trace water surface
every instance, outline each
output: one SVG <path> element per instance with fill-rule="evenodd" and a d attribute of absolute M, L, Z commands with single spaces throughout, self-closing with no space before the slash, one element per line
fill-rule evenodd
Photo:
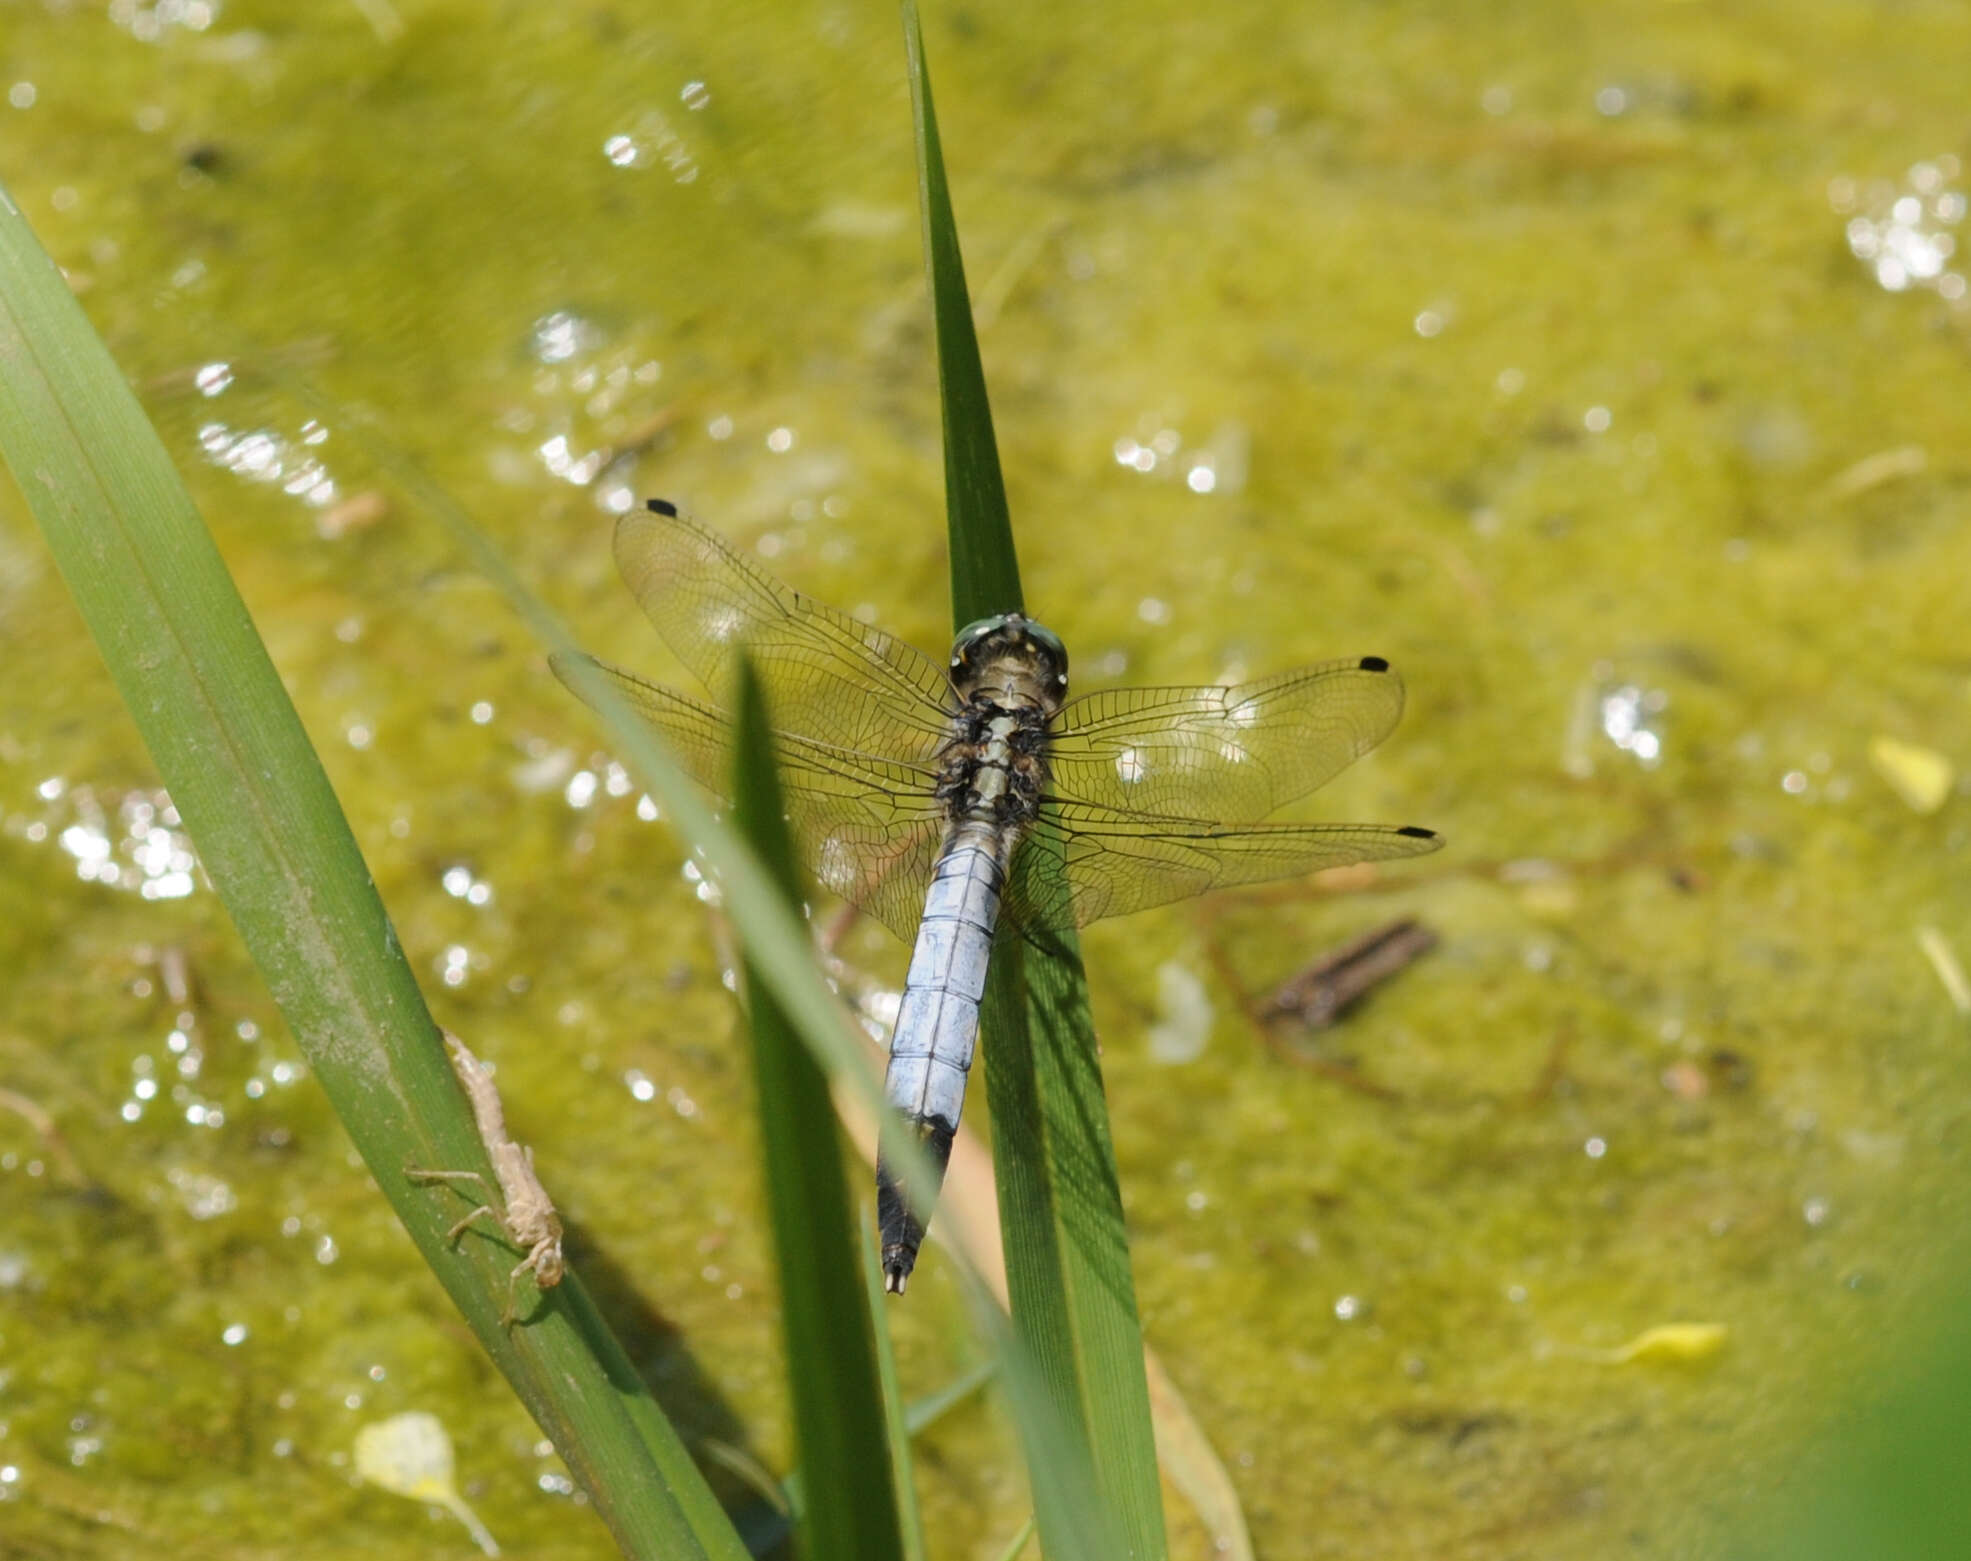
<path fill-rule="evenodd" d="M 1964 1225 L 1966 1024 L 1917 942 L 1926 925 L 1971 960 L 1965 787 L 1919 813 L 1869 759 L 1885 736 L 1970 764 L 1965 532 L 1962 7 L 1519 5 L 1501 9 L 934 6 L 926 27 L 1031 606 L 1071 644 L 1079 684 L 1237 679 L 1339 654 L 1387 655 L 1411 689 L 1404 725 L 1306 815 L 1433 825 L 1450 848 L 1353 894 L 1303 885 L 1184 906 L 1096 929 L 1086 941 L 1147 1334 L 1233 1472 L 1263 1556 L 1702 1556 L 1851 1386 L 1871 1382 L 1917 1305 L 1939 1236 Z M 744 1073 L 720 958 L 682 852 L 496 599 L 379 471 L 359 410 L 441 479 L 601 655 L 671 673 L 608 561 L 611 513 L 653 492 L 678 500 L 795 584 L 939 651 L 948 633 L 937 434 L 898 27 L 883 6 L 544 7 L 115 0 L 108 8 L 16 3 L 0 15 L 0 172 L 161 424 L 316 740 L 439 1017 L 500 1065 L 511 1120 L 582 1237 L 581 1255 L 684 1425 L 784 1469 L 789 1455 Z M 467 1540 L 350 1477 L 356 1429 L 409 1408 L 443 1417 L 475 1506 L 512 1551 L 604 1556 L 610 1547 L 368 1183 L 167 813 L 148 762 L 12 488 L 0 496 L 0 1083 L 45 1110 L 60 1138 L 0 1111 L 0 1524 L 26 1554 L 429 1554 Z M 1263 1037 L 1241 1008 L 1319 952 L 1397 913 L 1424 918 L 1442 945 L 1325 1038 Z M 1027 1512 L 1018 1454 L 989 1400 L 931 1432 L 920 1471 L 942 1556 L 996 1556 Z M 956 1291 L 935 1248 L 895 1319 L 913 1397 L 973 1359 Z M 1592 1354 L 1672 1321 L 1727 1323 L 1725 1348 L 1701 1365 L 1599 1365 Z M 878 991 L 901 980 L 904 950 L 867 926 L 844 949 Z M 1171 1008 L 1201 989 L 1211 1021 L 1170 1059 Z M 298 375 L 349 412 L 323 415 L 282 388 Z"/>

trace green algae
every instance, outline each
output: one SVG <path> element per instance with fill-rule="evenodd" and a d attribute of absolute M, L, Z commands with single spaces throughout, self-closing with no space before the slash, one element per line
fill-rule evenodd
<path fill-rule="evenodd" d="M 1070 641 L 1081 683 L 1187 681 L 1373 651 L 1404 670 L 1411 710 L 1386 748 L 1320 796 L 1311 816 L 1427 823 L 1452 844 L 1398 888 L 1235 896 L 1091 930 L 1086 943 L 1147 1332 L 1233 1471 L 1263 1555 L 1706 1554 L 1847 1390 L 1873 1382 L 1919 1307 L 1930 1251 L 1964 1220 L 1965 1031 L 1914 939 L 1932 923 L 1969 955 L 1963 794 L 1919 817 L 1868 768 L 1874 737 L 1930 746 L 1964 768 L 1962 315 L 1930 290 L 1884 291 L 1848 252 L 1831 180 L 1886 181 L 1963 147 L 1954 14 L 1539 5 L 1468 18 L 1360 5 L 1310 18 L 1158 7 L 932 15 L 946 145 L 970 272 L 995 311 L 982 339 L 1032 608 Z M 359 11 L 232 6 L 150 43 L 95 10 L 15 11 L 6 22 L 5 176 L 171 440 L 318 743 L 440 1017 L 499 1063 L 511 1118 L 571 1221 L 571 1254 L 689 1430 L 787 1461 L 744 1066 L 718 956 L 663 826 L 643 820 L 526 638 L 338 425 L 319 446 L 275 376 L 297 360 L 334 396 L 377 412 L 610 658 L 668 673 L 609 565 L 601 492 L 667 493 L 743 542 L 772 537 L 774 572 L 933 648 L 943 642 L 935 388 L 920 292 L 903 74 L 891 16 L 757 7 L 501 14 L 405 6 L 392 41 Z M 352 1485 L 348 1450 L 366 1420 L 431 1408 L 453 1435 L 465 1494 L 508 1547 L 606 1553 L 358 1169 L 209 892 L 152 901 L 119 809 L 151 783 L 134 736 L 10 493 L 0 598 L 11 676 L 0 689 L 0 1082 L 44 1106 L 86 1178 L 76 1183 L 25 1122 L 0 1115 L 0 1470 L 4 1532 L 56 1553 L 426 1553 L 395 1501 Z M 1443 945 L 1320 1044 L 1396 1097 L 1353 1091 L 1264 1047 L 1234 1000 L 1399 910 L 1435 926 Z M 949 1418 L 920 1466 L 936 1553 L 1001 1548 L 1027 1512 L 1016 1452 L 990 1411 Z M 959 1301 L 933 1252 L 895 1323 L 907 1395 L 928 1391 L 967 1360 Z M 1167 961 L 1203 975 L 1220 1017 L 1199 1061 L 1158 1065 L 1144 1042 Z M 1657 1324 L 1725 1321 L 1732 1339 L 1701 1372 L 1583 1362 Z M 324 511 L 248 473 L 263 453 L 384 498 L 323 536 Z M 1927 464 L 1856 492 L 1842 474 L 1909 445 Z M 97 812 L 130 888 L 82 880 Z M 894 981 L 902 951 L 863 928 L 845 952 Z M 1631 705 L 1662 745 L 1654 764 L 1607 736 Z M 234 383 L 208 397 L 193 376 L 224 360 Z"/>

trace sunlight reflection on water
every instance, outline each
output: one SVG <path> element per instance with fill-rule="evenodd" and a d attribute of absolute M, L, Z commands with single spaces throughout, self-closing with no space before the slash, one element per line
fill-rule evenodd
<path fill-rule="evenodd" d="M 1847 215 L 1846 236 L 1851 252 L 1870 272 L 1880 287 L 1892 293 L 1925 288 L 1955 304 L 1966 300 L 1966 276 L 1948 266 L 1958 249 L 1955 231 L 1966 216 L 1967 194 L 1955 185 L 1962 171 L 1958 158 L 1948 155 L 1912 164 L 1900 185 L 1877 179 L 1863 184 L 1845 176 L 1829 182 L 1828 199 L 1835 213 Z"/>

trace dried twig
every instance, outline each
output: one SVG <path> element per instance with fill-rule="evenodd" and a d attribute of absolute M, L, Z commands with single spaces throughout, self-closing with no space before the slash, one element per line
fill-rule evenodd
<path fill-rule="evenodd" d="M 1376 929 L 1324 955 L 1283 984 L 1262 1011 L 1262 1020 L 1295 1017 L 1312 1030 L 1332 1026 L 1346 1008 L 1436 945 L 1436 934 L 1414 920 L 1405 918 Z"/>

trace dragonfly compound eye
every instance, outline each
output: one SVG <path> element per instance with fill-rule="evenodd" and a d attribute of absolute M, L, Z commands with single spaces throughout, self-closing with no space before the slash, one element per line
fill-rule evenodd
<path fill-rule="evenodd" d="M 960 630 L 953 644 L 950 665 L 954 672 L 970 666 L 976 654 L 989 640 L 1003 632 L 1013 620 L 1013 615 L 1002 614 L 974 621 Z"/>
<path fill-rule="evenodd" d="M 1025 620 L 1026 635 L 1037 652 L 1037 659 L 1051 672 L 1051 679 L 1057 689 L 1065 690 L 1068 680 L 1068 653 L 1062 640 L 1045 626 L 1031 620 Z"/>

